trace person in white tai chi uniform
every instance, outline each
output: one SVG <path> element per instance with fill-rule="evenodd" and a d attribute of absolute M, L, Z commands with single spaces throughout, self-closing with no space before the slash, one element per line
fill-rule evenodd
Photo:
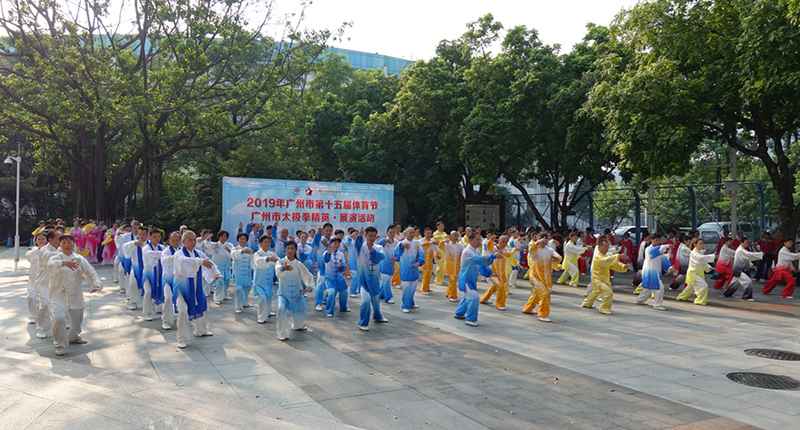
<path fill-rule="evenodd" d="M 49 299 L 53 322 L 52 327 L 56 355 L 60 356 L 64 355 L 68 344 L 83 344 L 88 343 L 81 336 L 82 325 L 84 316 L 84 300 L 81 285 L 84 280 L 91 285 L 89 292 L 96 292 L 102 290 L 102 283 L 96 272 L 89 262 L 82 256 L 74 251 L 74 240 L 69 234 L 59 238 L 60 252 L 48 259 L 47 268 L 50 273 L 49 292 Z M 69 318 L 69 332 L 67 332 L 67 318 Z"/>

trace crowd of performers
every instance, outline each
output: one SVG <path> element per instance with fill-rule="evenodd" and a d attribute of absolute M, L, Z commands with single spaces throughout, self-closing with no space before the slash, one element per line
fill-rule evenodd
<path fill-rule="evenodd" d="M 705 243 L 695 235 L 646 235 L 637 248 L 627 234 L 619 240 L 607 232 L 599 236 L 590 231 L 571 231 L 562 236 L 543 231 L 510 229 L 498 234 L 467 227 L 447 232 L 443 223 L 421 229 L 392 225 L 381 233 L 374 228 L 335 230 L 329 222 L 318 229 L 291 232 L 277 225 L 241 224 L 236 232 L 202 230 L 198 234 L 184 226 L 166 235 L 162 230 L 134 221 L 109 227 L 103 250 L 113 250 L 101 260 L 114 262 L 113 276 L 131 311 L 140 311 L 145 322 L 160 319 L 162 330 L 177 329 L 177 347 L 186 349 L 192 337 L 213 336 L 207 317 L 212 300 L 220 310 L 228 300 L 236 314 L 253 310 L 259 325 L 274 319 L 278 339 L 289 340 L 294 332 L 308 330 L 305 322 L 309 306 L 332 319 L 336 313 L 350 312 L 350 297 L 361 297 L 357 328 L 368 332 L 371 323 L 387 323 L 380 306 L 395 303 L 394 289 L 399 289 L 399 307 L 404 314 L 418 311 L 415 294 L 429 295 L 433 284 L 447 287 L 445 297 L 457 305 L 453 316 L 476 328 L 480 304 L 493 304 L 498 311 L 507 311 L 507 298 L 519 278 L 528 279 L 532 292 L 520 311 L 535 315 L 541 322 L 550 322 L 550 298 L 555 271 L 563 271 L 556 282 L 577 287 L 581 273 L 589 273 L 589 286 L 581 305 L 611 315 L 614 296 L 612 274 L 636 269 L 637 302 L 664 311 L 664 275 L 672 275 L 671 289 L 683 288 L 677 300 L 692 300 L 700 306 L 708 303 L 709 288 L 706 278 L 714 263 L 715 287 L 731 298 L 741 285 L 744 300 L 753 300 L 751 266 L 774 251 L 763 290 L 767 295 L 779 284 L 785 285 L 781 296 L 791 300 L 795 281 L 795 263 L 800 257 L 793 249 L 793 240 L 785 240 L 771 250 L 753 251 L 749 239 L 735 240 L 725 235 L 714 253 L 706 253 Z M 103 286 L 92 264 L 91 246 L 87 246 L 87 234 L 101 229 L 91 223 L 76 222 L 71 229 L 59 222 L 42 224 L 34 233 L 34 245 L 27 255 L 31 265 L 28 301 L 31 321 L 39 338 L 53 337 L 56 355 L 63 355 L 69 345 L 86 343 L 81 334 L 84 310 L 83 283 L 89 284 L 89 292 L 98 292 Z M 489 285 L 481 296 L 477 288 L 481 280 Z"/>

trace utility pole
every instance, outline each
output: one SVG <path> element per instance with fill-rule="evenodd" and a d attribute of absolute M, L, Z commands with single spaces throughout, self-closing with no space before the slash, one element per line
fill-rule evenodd
<path fill-rule="evenodd" d="M 737 151 L 733 147 L 729 147 L 730 177 L 729 186 L 731 207 L 731 235 L 735 238 L 737 237 L 738 229 L 738 219 L 737 196 Z"/>

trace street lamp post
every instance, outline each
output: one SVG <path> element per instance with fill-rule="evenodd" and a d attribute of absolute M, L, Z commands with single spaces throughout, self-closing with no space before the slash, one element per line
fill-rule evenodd
<path fill-rule="evenodd" d="M 20 257 L 20 240 L 19 231 L 20 209 L 20 174 L 21 156 L 19 152 L 17 156 L 7 156 L 4 162 L 7 164 L 11 164 L 16 162 L 16 189 L 15 234 L 15 248 L 14 269 L 15 273 L 18 269 L 18 265 Z"/>

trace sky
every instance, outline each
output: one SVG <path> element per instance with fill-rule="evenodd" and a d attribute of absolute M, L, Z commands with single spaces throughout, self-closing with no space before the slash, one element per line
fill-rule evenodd
<path fill-rule="evenodd" d="M 608 24 L 621 9 L 633 6 L 637 0 L 315 0 L 306 9 L 306 25 L 311 28 L 337 28 L 344 22 L 351 22 L 352 26 L 346 31 L 343 42 L 333 44 L 339 47 L 394 56 L 414 60 L 431 58 L 439 41 L 443 39 L 455 39 L 463 33 L 466 24 L 489 12 L 507 28 L 522 25 L 538 30 L 541 39 L 548 44 L 560 44 L 564 53 L 583 38 L 586 23 Z M 301 0 L 276 0 L 278 10 L 297 10 Z"/>

